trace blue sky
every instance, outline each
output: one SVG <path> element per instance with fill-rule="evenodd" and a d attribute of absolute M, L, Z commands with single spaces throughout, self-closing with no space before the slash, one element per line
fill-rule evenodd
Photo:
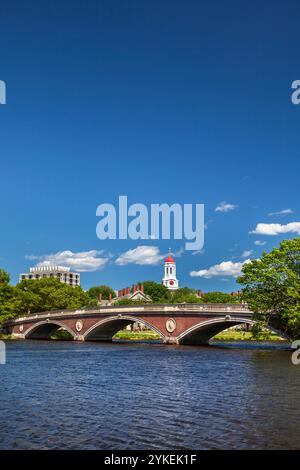
<path fill-rule="evenodd" d="M 207 290 L 237 290 L 235 278 L 242 262 L 276 246 L 284 238 L 292 238 L 299 233 L 300 106 L 291 104 L 291 82 L 300 78 L 299 32 L 300 6 L 298 1 L 150 1 L 24 1 L 2 0 L 0 7 L 0 78 L 7 84 L 7 105 L 0 105 L 1 206 L 0 265 L 11 273 L 13 283 L 17 282 L 18 274 L 31 266 L 45 261 L 67 263 L 81 270 L 83 288 L 104 283 L 120 288 L 141 280 L 152 279 L 160 282 L 162 274 L 161 259 L 170 246 L 177 255 L 177 268 L 180 284 Z M 205 249 L 199 254 L 181 250 L 184 242 L 164 241 L 99 240 L 96 236 L 96 208 L 101 202 L 117 203 L 119 195 L 128 195 L 129 203 L 205 203 Z M 257 234 L 249 233 L 262 223 Z"/>

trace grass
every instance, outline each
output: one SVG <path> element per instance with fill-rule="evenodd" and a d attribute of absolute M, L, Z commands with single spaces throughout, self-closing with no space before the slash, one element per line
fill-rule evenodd
<path fill-rule="evenodd" d="M 225 330 L 211 339 L 218 341 L 277 341 L 284 340 L 279 336 L 266 330 L 261 333 L 259 337 L 254 337 L 254 335 L 250 332 L 234 329 Z M 159 335 L 152 331 L 151 330 L 137 331 L 132 332 L 127 330 L 121 330 L 115 335 L 113 339 L 120 340 L 140 340 L 138 341 L 147 340 L 156 340 L 160 339 Z"/>
<path fill-rule="evenodd" d="M 250 332 L 234 329 L 229 329 L 223 331 L 212 338 L 213 340 L 220 341 L 279 341 L 284 339 L 274 333 L 268 331 L 264 331 L 257 337 L 254 336 L 250 330 Z"/>
<path fill-rule="evenodd" d="M 117 332 L 113 339 L 118 340 L 140 340 L 138 341 L 147 340 L 157 340 L 161 338 L 158 334 L 151 330 L 137 331 L 122 330 L 118 332 Z"/>
<path fill-rule="evenodd" d="M 115 334 L 113 338 L 115 340 L 140 340 L 138 341 L 147 340 L 155 340 L 159 339 L 159 335 L 151 330 L 137 331 L 132 332 L 127 330 L 121 330 Z M 51 339 L 58 340 L 73 340 L 72 335 L 68 331 L 64 330 L 57 330 L 51 337 Z"/>
<path fill-rule="evenodd" d="M 11 340 L 15 339 L 12 335 L 2 334 L 0 334 L 0 340 Z"/>
<path fill-rule="evenodd" d="M 73 336 L 66 330 L 62 329 L 58 329 L 51 337 L 51 339 L 58 340 L 73 340 Z"/>

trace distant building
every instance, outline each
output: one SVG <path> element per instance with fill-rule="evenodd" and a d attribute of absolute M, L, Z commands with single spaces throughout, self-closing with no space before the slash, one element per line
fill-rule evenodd
<path fill-rule="evenodd" d="M 152 300 L 150 296 L 144 293 L 144 288 L 143 284 L 135 284 L 131 287 L 133 288 L 127 287 L 114 292 L 116 295 L 113 299 L 112 294 L 109 294 L 109 299 L 107 300 L 102 298 L 102 294 L 100 292 L 99 299 L 99 304 L 103 306 L 108 305 L 112 305 L 116 303 L 121 300 L 127 300 L 138 301 L 151 302 Z"/>
<path fill-rule="evenodd" d="M 29 273 L 21 273 L 19 277 L 19 282 L 26 280 L 36 280 L 44 278 L 56 278 L 61 282 L 67 284 L 71 286 L 80 286 L 80 274 L 70 271 L 70 268 L 62 266 L 38 266 L 30 268 Z"/>
<path fill-rule="evenodd" d="M 140 301 L 151 302 L 151 299 L 152 300 L 150 296 L 144 293 L 144 288 L 143 284 L 134 284 L 131 289 L 129 286 L 118 291 L 117 292 L 117 297 L 112 300 L 115 302 L 119 300 L 126 299 L 136 301 Z"/>
<path fill-rule="evenodd" d="M 175 261 L 171 255 L 170 255 L 165 259 L 164 266 L 164 272 L 162 280 L 163 285 L 164 285 L 170 290 L 177 290 L 179 287 L 179 283 L 176 276 L 176 265 Z"/>

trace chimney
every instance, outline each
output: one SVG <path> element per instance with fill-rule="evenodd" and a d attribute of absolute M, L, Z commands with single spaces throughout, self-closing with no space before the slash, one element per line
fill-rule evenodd
<path fill-rule="evenodd" d="M 101 304 L 102 300 L 102 293 L 99 293 L 99 301 Z"/>
<path fill-rule="evenodd" d="M 140 289 L 143 294 L 144 292 L 144 285 L 142 284 L 140 284 Z"/>
<path fill-rule="evenodd" d="M 135 283 L 133 286 L 133 293 L 135 293 L 137 291 L 137 287 Z"/>
<path fill-rule="evenodd" d="M 109 302 L 113 301 L 112 300 L 112 295 L 113 294 L 109 293 Z"/>
<path fill-rule="evenodd" d="M 199 289 L 198 292 L 198 296 L 201 297 L 202 297 L 203 293 L 201 289 Z"/>

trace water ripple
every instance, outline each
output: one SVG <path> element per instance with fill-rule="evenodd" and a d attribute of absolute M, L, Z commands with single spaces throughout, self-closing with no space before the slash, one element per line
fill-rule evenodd
<path fill-rule="evenodd" d="M 0 449 L 172 449 L 176 450 L 193 449 L 262 449 L 300 448 L 299 426 L 300 412 L 298 405 L 300 382 L 300 368 L 291 365 L 289 352 L 271 347 L 263 350 L 256 345 L 247 349 L 211 347 L 180 347 L 157 344 L 113 344 L 26 341 L 7 343 L 7 365 L 0 367 L 1 414 L 0 419 Z"/>

